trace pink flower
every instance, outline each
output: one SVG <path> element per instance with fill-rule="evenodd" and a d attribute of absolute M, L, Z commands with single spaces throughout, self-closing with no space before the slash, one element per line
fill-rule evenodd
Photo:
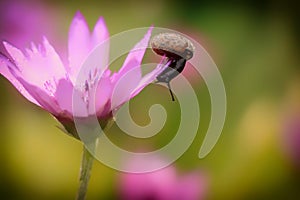
<path fill-rule="evenodd" d="M 296 168 L 300 168 L 300 113 L 298 113 L 287 117 L 287 118 L 284 123 L 283 146 L 284 152 L 288 158 L 293 163 Z"/>
<path fill-rule="evenodd" d="M 198 172 L 193 172 L 188 174 L 182 175 L 178 175 L 174 166 L 170 166 L 163 169 L 154 172 L 148 173 L 137 174 L 127 173 L 123 173 L 120 178 L 119 188 L 119 192 L 121 199 L 128 200 L 144 200 L 148 199 L 155 200 L 200 200 L 204 198 L 206 191 L 206 181 L 205 177 Z M 133 163 L 142 167 L 146 164 L 144 160 L 143 162 Z M 152 162 L 160 162 L 158 159 Z"/>
<path fill-rule="evenodd" d="M 85 60 L 95 47 L 105 41 L 109 38 L 109 33 L 105 24 L 104 19 L 100 17 L 91 34 L 83 16 L 78 12 L 75 16 L 70 26 L 68 44 L 68 64 L 64 64 L 58 54 L 45 36 L 42 43 L 38 45 L 32 43 L 31 48 L 27 49 L 23 52 L 7 42 L 2 42 L 13 60 L 11 61 L 2 54 L 0 60 L 0 73 L 10 81 L 26 99 L 46 110 L 58 119 L 65 127 L 72 122 L 74 116 L 84 118 L 97 113 L 98 118 L 104 118 L 111 115 L 113 109 L 117 108 L 124 103 L 132 98 L 147 85 L 152 82 L 163 69 L 159 66 L 147 75 L 142 78 L 140 66 L 151 35 L 152 26 L 148 31 L 143 38 L 129 53 L 121 69 L 116 73 L 112 74 L 108 67 L 108 63 L 109 49 L 108 45 L 102 45 L 101 54 L 97 58 L 107 63 L 91 63 L 96 66 L 92 71 L 84 72 L 84 80 L 81 87 L 77 87 L 77 76 Z M 76 105 L 81 109 L 76 109 L 76 113 L 73 112 L 72 105 L 72 101 L 73 91 L 80 97 Z M 130 72 L 129 77 L 124 80 L 123 76 Z M 116 98 L 112 101 L 113 91 Z"/>
<path fill-rule="evenodd" d="M 40 1 L 34 0 L 27 1 L 13 0 L 0 1 L 0 37 L 1 39 L 5 38 L 6 40 L 13 41 L 17 47 L 21 47 L 25 45 L 30 41 L 36 41 L 41 38 L 40 36 L 47 32 L 47 37 L 54 38 L 59 38 L 55 34 L 55 29 L 53 29 L 53 25 L 57 20 L 57 12 L 54 18 L 53 16 L 54 10 L 51 6 L 47 5 Z M 4 48 L 2 44 L 0 44 L 0 51 L 4 51 Z"/>

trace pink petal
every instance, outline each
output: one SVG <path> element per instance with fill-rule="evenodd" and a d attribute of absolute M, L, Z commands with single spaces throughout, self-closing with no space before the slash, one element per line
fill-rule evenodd
<path fill-rule="evenodd" d="M 133 68 L 141 64 L 143 58 L 146 50 L 148 48 L 148 44 L 150 39 L 153 27 L 150 27 L 148 31 L 145 35 L 143 39 L 138 43 L 133 48 L 128 55 L 122 67 L 117 74 L 116 76 L 115 74 L 115 79 L 117 80 Z M 135 63 L 135 65 L 132 65 L 132 63 Z M 134 60 L 134 62 L 131 61 Z"/>
<path fill-rule="evenodd" d="M 103 113 L 105 106 L 108 102 L 110 100 L 112 89 L 113 86 L 109 77 L 102 76 L 104 77 L 101 77 L 97 84 L 96 88 L 91 88 L 89 96 L 89 114 L 93 115 L 94 114 L 96 113 L 100 116 L 105 115 L 105 113 Z"/>
<path fill-rule="evenodd" d="M 96 68 L 99 72 L 100 77 L 104 71 L 108 68 L 109 60 L 109 50 L 110 44 L 109 37 L 109 33 L 104 20 L 101 16 L 95 25 L 91 38 L 91 47 L 90 52 L 91 52 L 88 62 L 91 60 L 91 64 L 88 64 Z"/>
<path fill-rule="evenodd" d="M 94 48 L 96 46 L 109 38 L 109 33 L 104 20 L 103 17 L 100 17 L 97 22 L 94 28 L 92 35 L 92 48 Z"/>
<path fill-rule="evenodd" d="M 29 83 L 25 80 L 22 77 L 20 72 L 17 67 L 13 65 L 14 66 L 9 65 L 8 68 L 11 73 L 18 81 L 39 104 L 40 106 L 54 115 L 57 115 L 62 112 L 54 98 L 38 87 Z"/>
<path fill-rule="evenodd" d="M 62 112 L 54 98 L 50 96 L 44 91 L 39 88 L 35 86 L 30 84 L 24 80 L 20 77 L 17 77 L 18 80 L 29 93 L 41 106 L 43 108 L 48 111 L 54 115 L 57 115 Z"/>
<path fill-rule="evenodd" d="M 203 177 L 196 173 L 192 173 L 179 178 L 179 179 L 175 188 L 174 188 L 176 192 L 174 193 L 173 193 L 177 198 L 182 199 L 199 200 L 204 199 L 206 191 L 206 186 L 205 182 L 204 177 Z"/>
<path fill-rule="evenodd" d="M 83 118 L 88 116 L 88 104 L 86 100 L 82 91 L 75 89 L 73 89 L 72 100 L 72 104 L 71 102 L 72 108 L 72 110 L 73 116 L 81 118 L 83 117 Z"/>
<path fill-rule="evenodd" d="M 22 52 L 23 51 L 21 51 L 17 48 L 8 43 L 9 42 L 4 41 L 3 44 L 7 51 L 11 56 L 16 64 L 22 63 L 26 63 L 27 61 L 27 59 Z"/>
<path fill-rule="evenodd" d="M 112 109 L 117 108 L 124 103 L 129 100 L 130 100 L 131 94 L 134 90 L 140 81 L 141 79 L 141 74 L 140 63 L 136 60 L 132 59 L 128 64 L 132 66 L 131 70 L 126 73 L 123 73 L 121 77 L 117 77 L 120 79 L 114 81 L 114 88 L 112 92 Z"/>
<path fill-rule="evenodd" d="M 1 74 L 11 82 L 14 86 L 26 99 L 35 104 L 39 106 L 41 105 L 25 90 L 25 88 L 19 82 L 10 72 L 8 67 L 9 65 L 14 65 L 8 58 L 1 54 L 0 55 L 0 74 Z M 12 67 L 14 66 L 10 66 Z"/>
<path fill-rule="evenodd" d="M 62 62 L 59 56 L 53 47 L 49 42 L 46 37 L 43 37 L 43 46 L 45 51 L 44 54 L 45 61 L 43 61 L 49 65 L 43 65 L 42 67 L 45 69 L 47 69 L 47 73 L 50 73 L 50 76 L 54 76 L 57 80 L 61 78 L 65 78 L 66 76 L 66 71 Z"/>
<path fill-rule="evenodd" d="M 69 32 L 68 50 L 69 54 L 69 71 L 72 76 L 72 79 L 76 79 L 76 77 L 79 71 L 82 64 L 88 55 L 88 54 L 90 50 L 90 34 L 88 26 L 82 14 L 78 11 L 75 16 L 71 24 Z"/>
<path fill-rule="evenodd" d="M 72 111 L 72 102 L 73 86 L 71 82 L 69 80 L 65 79 L 60 79 L 58 83 L 57 88 L 55 93 L 55 97 L 57 101 L 57 102 L 61 109 L 70 113 L 74 113 Z"/>
<path fill-rule="evenodd" d="M 153 172 L 149 173 L 137 174 L 133 174 L 127 173 L 122 176 L 120 188 L 123 196 L 126 197 L 123 199 L 145 199 L 150 196 L 156 199 L 178 199 L 176 198 L 171 198 L 172 194 L 176 192 L 174 187 L 174 183 L 176 183 L 176 173 L 175 168 L 171 167 L 172 166 Z M 136 163 L 136 165 L 142 165 L 145 163 Z"/>
<path fill-rule="evenodd" d="M 49 43 L 46 38 L 44 38 L 43 45 L 38 48 L 33 44 L 31 50 L 27 50 L 28 55 L 26 58 L 20 50 L 6 42 L 4 42 L 4 46 L 13 58 L 15 62 L 21 73 L 20 76 L 29 83 L 38 87 L 46 92 L 51 96 L 55 90 L 56 85 L 55 81 L 65 77 L 65 71 L 62 63 L 59 57 L 53 48 Z M 51 90 L 50 86 L 51 84 Z"/>
<path fill-rule="evenodd" d="M 148 85 L 153 82 L 160 73 L 168 67 L 168 64 L 163 64 L 163 59 L 160 64 L 158 64 L 156 68 L 152 71 L 143 77 L 139 83 L 137 85 L 133 91 L 131 95 L 131 99 L 132 98 L 135 96 Z"/>
<path fill-rule="evenodd" d="M 63 111 L 67 111 L 70 114 L 76 117 L 87 117 L 88 115 L 88 106 L 87 102 L 85 102 L 84 98 L 84 94 L 80 91 L 74 88 L 74 87 L 70 80 L 66 79 L 61 79 L 58 84 L 56 94 L 55 92 L 55 97 L 57 101 L 58 104 Z"/>

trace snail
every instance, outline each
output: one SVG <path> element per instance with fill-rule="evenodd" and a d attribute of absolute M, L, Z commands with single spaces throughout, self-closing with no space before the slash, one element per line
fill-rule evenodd
<path fill-rule="evenodd" d="M 182 72 L 185 66 L 187 60 L 191 59 L 193 56 L 195 48 L 191 41 L 184 37 L 176 33 L 160 33 L 152 38 L 150 44 L 153 51 L 158 55 L 166 57 L 165 63 L 168 63 L 168 67 L 156 77 L 157 82 L 162 82 L 166 83 L 168 87 L 173 101 L 175 101 L 175 99 L 170 85 L 170 81 Z"/>

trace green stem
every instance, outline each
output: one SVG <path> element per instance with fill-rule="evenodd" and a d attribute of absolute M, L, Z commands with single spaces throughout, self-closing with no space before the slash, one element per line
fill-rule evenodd
<path fill-rule="evenodd" d="M 94 156 L 93 154 L 97 148 L 98 138 L 96 138 L 93 142 L 93 143 L 88 145 L 84 144 L 83 145 L 83 151 L 81 164 L 80 173 L 79 184 L 79 188 L 77 192 L 77 195 L 76 200 L 85 200 L 88 186 L 89 181 L 91 173 L 92 165 L 93 167 Z M 114 119 L 112 118 L 110 119 L 109 119 L 103 131 L 104 133 L 113 125 L 114 121 Z M 90 147 L 89 149 L 86 147 Z"/>
<path fill-rule="evenodd" d="M 79 200 L 84 200 L 86 196 L 88 185 L 90 177 L 91 171 L 93 164 L 94 158 L 84 144 L 83 147 L 82 161 L 81 162 L 80 175 L 79 184 L 80 184 L 77 195 L 76 199 Z"/>

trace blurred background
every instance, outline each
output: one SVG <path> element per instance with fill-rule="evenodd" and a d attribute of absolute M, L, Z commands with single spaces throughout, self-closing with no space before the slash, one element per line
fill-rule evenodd
<path fill-rule="evenodd" d="M 197 136 L 192 145 L 182 157 L 158 176 L 142 177 L 131 180 L 130 176 L 109 168 L 98 162 L 94 163 L 87 199 L 126 199 L 126 194 L 132 192 L 127 186 L 138 186 L 135 191 L 143 191 L 142 187 L 152 187 L 150 192 L 165 193 L 160 189 L 172 185 L 167 191 L 175 191 L 181 194 L 193 193 L 193 196 L 183 195 L 182 199 L 285 199 L 300 199 L 300 76 L 299 37 L 300 33 L 298 5 L 294 1 L 272 0 L 252 1 L 248 0 L 224 2 L 216 0 L 192 1 L 194 0 L 178 1 L 164 0 L 140 1 L 136 0 L 124 1 L 80 1 L 54 0 L 42 1 L 0 0 L 0 39 L 8 41 L 20 48 L 25 48 L 32 41 L 39 42 L 45 34 L 60 54 L 66 56 L 68 27 L 76 11 L 81 10 L 91 28 L 100 16 L 104 17 L 111 35 L 133 28 L 154 26 L 174 29 L 190 36 L 199 42 L 208 52 L 216 63 L 223 77 L 227 93 L 228 107 L 226 122 L 222 135 L 212 152 L 202 160 L 197 155 L 208 126 L 210 117 L 210 100 L 208 90 L 200 75 L 189 77 L 189 68 L 183 72 L 191 82 L 197 94 L 201 111 L 201 120 Z M 46 112 L 26 101 L 2 75 L 0 81 L 1 98 L 0 103 L 0 160 L 0 199 L 74 199 L 78 185 L 78 177 L 82 147 L 81 143 L 63 133 L 56 127 L 59 123 Z M 130 150 L 135 146 L 142 148 L 158 148 L 168 143 L 177 131 L 180 113 L 179 102 L 171 102 L 168 91 L 162 87 L 150 85 L 130 102 L 132 116 L 140 126 L 149 123 L 148 110 L 153 103 L 161 103 L 169 113 L 166 125 L 158 135 L 148 140 L 127 138 L 115 125 L 110 130 L 110 137 L 119 145 Z M 152 185 L 142 184 L 141 180 L 155 180 L 161 179 Z M 1 43 L 1 52 L 5 51 Z M 151 56 L 145 57 L 149 60 Z"/>

